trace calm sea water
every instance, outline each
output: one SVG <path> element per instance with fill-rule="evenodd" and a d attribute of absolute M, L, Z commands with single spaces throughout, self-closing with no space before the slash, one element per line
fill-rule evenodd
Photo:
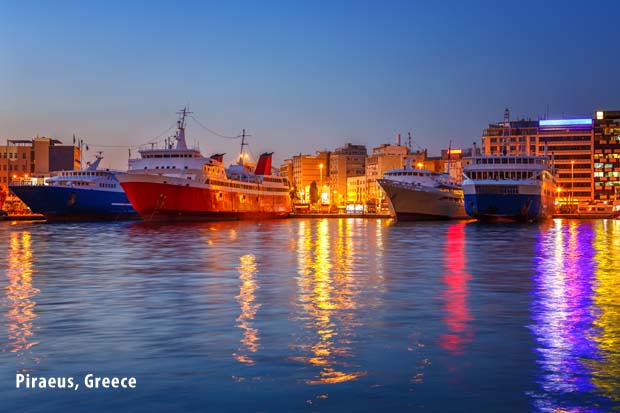
<path fill-rule="evenodd" d="M 394 411 L 593 412 L 620 411 L 620 221 L 555 221 L 531 225 L 494 225 L 458 222 L 405 224 L 384 220 L 342 219 L 292 220 L 180 225 L 148 225 L 138 222 L 76 224 L 0 223 L 0 295 L 0 405 L 3 411 L 160 411 L 361 412 Z M 103 376 L 135 376 L 136 390 L 62 390 L 14 388 L 16 371 L 39 377 L 74 377 L 79 384 L 87 373 Z"/>

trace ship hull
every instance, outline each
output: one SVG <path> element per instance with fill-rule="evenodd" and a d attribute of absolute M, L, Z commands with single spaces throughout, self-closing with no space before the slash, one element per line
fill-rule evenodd
<path fill-rule="evenodd" d="M 464 185 L 465 196 L 465 207 L 468 214 L 473 218 L 483 221 L 492 221 L 503 220 L 528 222 L 552 218 L 555 199 L 551 196 L 543 196 L 539 188 L 521 186 L 518 193 L 509 194 L 495 193 L 478 193 L 474 185 L 470 186 Z"/>
<path fill-rule="evenodd" d="M 48 221 L 117 220 L 139 219 L 138 215 L 123 192 L 103 191 L 78 188 L 26 185 L 11 185 L 10 189 L 17 196 L 30 208 L 32 212 L 44 215 Z"/>
<path fill-rule="evenodd" d="M 377 181 L 387 195 L 392 209 L 398 221 L 442 220 L 457 219 L 467 219 L 468 217 L 461 198 L 453 194 L 444 192 L 430 188 L 426 189 L 415 189 L 411 187 L 407 187 L 386 179 L 382 179 Z"/>
<path fill-rule="evenodd" d="M 195 182 L 189 182 L 180 178 L 168 178 L 160 176 L 130 174 L 118 178 L 132 205 L 145 221 L 206 221 L 285 218 L 290 214 L 290 199 L 288 192 L 272 193 L 265 191 L 250 191 L 240 192 L 232 190 L 215 189 Z"/>

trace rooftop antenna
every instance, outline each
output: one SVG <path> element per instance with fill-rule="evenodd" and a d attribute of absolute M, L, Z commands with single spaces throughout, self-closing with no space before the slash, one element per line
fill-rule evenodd
<path fill-rule="evenodd" d="M 451 156 L 451 140 L 449 141 L 448 156 L 447 169 L 447 173 L 450 174 L 450 170 Z"/>
<path fill-rule="evenodd" d="M 239 161 L 239 165 L 244 165 L 244 146 L 248 146 L 248 144 L 245 137 L 249 137 L 253 135 L 250 135 L 246 134 L 246 130 L 242 128 L 242 135 L 239 136 L 242 138 L 241 145 L 240 156 Z"/>
<path fill-rule="evenodd" d="M 502 153 L 505 157 L 507 154 L 507 148 L 506 144 L 507 134 L 509 137 L 510 133 L 510 111 L 507 107 L 505 110 L 504 117 L 504 123 L 502 131 Z"/>

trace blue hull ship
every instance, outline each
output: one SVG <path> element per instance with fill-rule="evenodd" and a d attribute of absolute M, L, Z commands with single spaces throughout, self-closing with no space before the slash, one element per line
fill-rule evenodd
<path fill-rule="evenodd" d="M 479 156 L 470 158 L 469 163 L 463 169 L 463 188 L 466 213 L 473 218 L 484 221 L 500 220 L 523 221 L 534 221 L 553 217 L 555 206 L 556 180 L 553 171 L 553 167 L 546 156 Z"/>
<path fill-rule="evenodd" d="M 138 215 L 131 205 L 127 197 L 117 180 L 115 176 L 123 172 L 104 170 L 96 170 L 102 157 L 98 156 L 96 161 L 86 170 L 54 172 L 50 178 L 24 180 L 13 182 L 9 185 L 11 191 L 17 196 L 35 213 L 43 214 L 48 221 L 99 220 L 114 220 L 139 219 Z"/>

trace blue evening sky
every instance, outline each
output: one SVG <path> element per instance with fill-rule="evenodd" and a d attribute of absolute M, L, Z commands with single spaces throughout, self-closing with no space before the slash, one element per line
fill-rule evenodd
<path fill-rule="evenodd" d="M 160 134 L 176 121 L 175 111 L 188 103 L 201 123 L 225 135 L 236 135 L 245 127 L 251 135 L 251 152 L 274 151 L 276 164 L 291 155 L 338 147 L 348 141 L 373 147 L 411 131 L 417 144 L 436 154 L 452 140 L 454 147 L 471 145 L 488 123 L 500 120 L 506 107 L 511 109 L 513 118 L 543 116 L 549 107 L 549 117 L 588 117 L 598 108 L 620 109 L 619 1 L 470 1 L 220 1 L 0 1 L 0 140 L 48 135 L 70 143 L 73 132 L 91 144 L 91 157 L 96 145 L 138 145 Z M 189 143 L 198 142 L 204 154 L 227 151 L 226 164 L 238 150 L 238 142 L 216 137 L 192 122 L 188 129 Z M 107 166 L 126 167 L 127 149 L 106 148 Z"/>

